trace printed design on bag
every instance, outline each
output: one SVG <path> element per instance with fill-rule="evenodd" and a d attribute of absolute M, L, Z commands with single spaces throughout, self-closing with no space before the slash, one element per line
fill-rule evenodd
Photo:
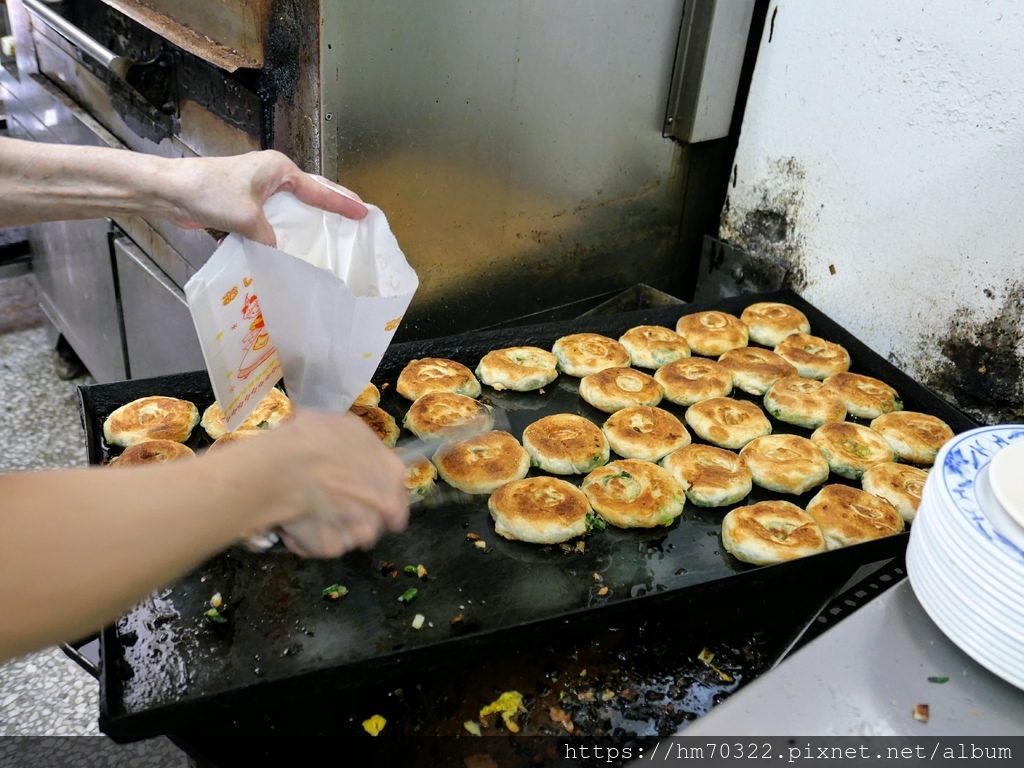
<path fill-rule="evenodd" d="M 256 379 L 248 383 L 242 391 L 231 401 L 225 414 L 225 420 L 229 420 L 244 407 L 253 396 L 258 393 L 261 400 L 264 394 L 261 388 L 266 382 L 281 371 L 281 365 L 279 360 L 274 360 L 266 370 L 262 371 Z M 235 386 L 231 386 L 231 393 L 235 390 Z"/>
<path fill-rule="evenodd" d="M 393 331 L 398 327 L 402 320 L 403 316 L 398 317 L 390 320 L 386 323 L 385 327 L 385 331 Z"/>
<path fill-rule="evenodd" d="M 242 310 L 242 317 L 249 322 L 248 332 L 242 340 L 243 354 L 239 367 L 237 379 L 246 379 L 275 353 L 276 349 L 270 341 L 269 335 L 266 329 L 256 294 L 246 294 Z"/>
<path fill-rule="evenodd" d="M 239 292 L 238 287 L 234 286 L 227 292 L 226 292 L 222 298 L 222 302 L 224 306 L 228 306 L 237 296 Z"/>

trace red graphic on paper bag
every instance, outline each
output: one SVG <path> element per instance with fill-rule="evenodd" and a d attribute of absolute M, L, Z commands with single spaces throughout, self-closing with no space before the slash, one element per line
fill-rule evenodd
<path fill-rule="evenodd" d="M 242 314 L 245 319 L 250 321 L 249 331 L 242 341 L 244 351 L 237 375 L 237 379 L 246 379 L 275 353 L 275 349 L 266 330 L 263 318 L 256 295 L 247 293 L 242 308 Z"/>

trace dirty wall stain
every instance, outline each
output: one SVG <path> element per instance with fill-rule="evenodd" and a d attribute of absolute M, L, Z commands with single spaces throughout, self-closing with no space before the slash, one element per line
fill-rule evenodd
<path fill-rule="evenodd" d="M 726 199 L 720 225 L 720 237 L 748 253 L 749 263 L 743 268 L 751 273 L 781 267 L 787 272 L 782 286 L 800 293 L 807 288 L 807 277 L 804 262 L 804 243 L 798 224 L 803 203 L 805 171 L 795 157 L 775 158 L 769 162 L 769 172 L 756 186 L 748 199 L 753 201 L 751 205 L 737 206 L 732 199 L 732 192 Z"/>
<path fill-rule="evenodd" d="M 989 319 L 983 319 L 978 310 L 968 306 L 960 306 L 952 313 L 946 331 L 922 340 L 922 344 L 934 345 L 937 339 L 941 354 L 933 364 L 926 364 L 920 374 L 921 381 L 945 397 L 973 418 L 984 424 L 1020 422 L 1024 419 L 1024 360 L 1021 352 L 1024 335 L 1021 320 L 1024 307 L 1024 282 L 1008 281 L 1002 289 L 985 289 L 984 295 L 993 300 L 1000 300 L 999 310 Z"/>

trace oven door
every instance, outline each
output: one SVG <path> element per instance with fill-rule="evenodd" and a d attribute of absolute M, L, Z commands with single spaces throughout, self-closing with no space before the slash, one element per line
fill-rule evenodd
<path fill-rule="evenodd" d="M 124 332 L 130 378 L 142 378 L 206 368 L 194 325 L 182 290 L 148 255 L 123 233 L 118 233 L 112 238 L 124 323 Z"/>

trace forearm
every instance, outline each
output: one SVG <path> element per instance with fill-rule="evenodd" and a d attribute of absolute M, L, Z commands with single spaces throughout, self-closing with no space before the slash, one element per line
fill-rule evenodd
<path fill-rule="evenodd" d="M 0 560 L 4 577 L 0 584 L 0 661 L 53 642 L 71 640 L 100 628 L 158 587 L 169 582 L 238 539 L 244 532 L 264 526 L 278 514 L 273 490 L 258 482 L 244 482 L 220 475 L 204 461 L 162 467 L 118 470 L 96 468 L 0 476 Z"/>
<path fill-rule="evenodd" d="M 121 214 L 151 215 L 170 219 L 176 213 L 161 193 L 162 179 L 166 180 L 173 161 L 154 156 L 106 148 L 58 145 L 0 138 L 0 228 L 54 220 L 99 218 Z"/>

